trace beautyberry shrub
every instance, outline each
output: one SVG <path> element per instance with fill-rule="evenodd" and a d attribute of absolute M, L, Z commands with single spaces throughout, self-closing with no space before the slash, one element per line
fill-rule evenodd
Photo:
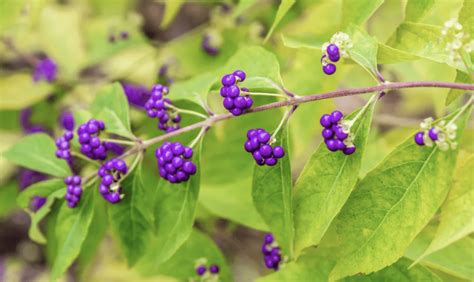
<path fill-rule="evenodd" d="M 278 160 L 283 157 L 285 153 L 283 147 L 279 146 L 272 147 L 270 144 L 271 138 L 270 134 L 262 128 L 252 129 L 248 130 L 247 135 L 247 139 L 245 143 L 244 142 L 244 147 L 247 152 L 251 153 L 253 157 L 257 164 L 261 166 L 264 165 L 273 166 L 277 164 Z"/>
<path fill-rule="evenodd" d="M 164 142 L 160 147 L 156 149 L 155 154 L 157 161 L 159 173 L 161 177 L 171 183 L 179 183 L 187 181 L 189 177 L 195 174 L 197 170 L 196 166 L 191 160 L 193 155 L 193 151 L 191 147 L 186 147 L 179 142 Z"/>

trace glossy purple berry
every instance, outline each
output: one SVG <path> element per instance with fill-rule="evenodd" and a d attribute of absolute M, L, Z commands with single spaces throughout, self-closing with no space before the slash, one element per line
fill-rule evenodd
<path fill-rule="evenodd" d="M 269 244 L 273 243 L 274 239 L 273 235 L 269 233 L 267 234 L 266 234 L 264 238 L 264 242 L 267 244 Z"/>
<path fill-rule="evenodd" d="M 330 139 L 325 141 L 327 148 L 331 151 L 337 151 L 338 149 L 337 145 L 336 140 Z"/>
<path fill-rule="evenodd" d="M 218 266 L 214 264 L 215 265 L 211 265 L 209 269 L 211 273 L 215 274 L 219 273 L 219 269 L 220 270 Z"/>
<path fill-rule="evenodd" d="M 204 275 L 204 274 L 206 271 L 206 267 L 203 265 L 201 265 L 196 268 L 196 273 L 200 276 Z"/>
<path fill-rule="evenodd" d="M 121 198 L 121 193 L 120 195 L 121 188 L 117 186 L 119 182 L 128 171 L 126 164 L 123 160 L 119 159 L 110 159 L 102 165 L 97 174 L 102 178 L 99 187 L 99 191 L 105 200 L 113 204 L 120 202 Z"/>
<path fill-rule="evenodd" d="M 339 49 L 337 45 L 333 44 L 329 44 L 326 50 L 326 51 L 330 60 L 333 62 L 335 62 L 339 61 L 340 57 Z"/>
<path fill-rule="evenodd" d="M 344 132 L 345 131 L 341 128 L 343 127 L 337 126 L 336 131 L 335 129 L 335 134 L 337 138 L 338 139 L 342 141 L 346 139 L 348 136 L 348 134 Z"/>
<path fill-rule="evenodd" d="M 331 122 L 334 124 L 338 123 L 343 117 L 343 116 L 342 112 L 336 110 L 331 113 Z"/>
<path fill-rule="evenodd" d="M 417 132 L 414 137 L 415 143 L 421 146 L 425 145 L 424 140 L 424 134 L 421 130 L 420 132 Z"/>
<path fill-rule="evenodd" d="M 278 159 L 283 157 L 285 153 L 283 147 L 279 146 L 275 146 L 273 149 L 273 157 L 277 158 Z"/>
<path fill-rule="evenodd" d="M 246 77 L 246 73 L 245 72 L 240 70 L 235 70 L 237 71 L 234 71 L 233 75 L 237 77 L 238 77 L 238 78 L 241 82 L 245 80 Z"/>
<path fill-rule="evenodd" d="M 323 66 L 323 72 L 328 75 L 330 75 L 334 74 L 336 70 L 336 66 L 334 64 L 330 63 Z"/>
<path fill-rule="evenodd" d="M 333 137 L 334 133 L 331 129 L 330 129 L 324 128 L 326 129 L 323 129 L 322 133 L 322 137 L 325 139 L 329 139 Z"/>
<path fill-rule="evenodd" d="M 231 98 L 228 97 L 223 100 L 223 104 L 224 108 L 228 109 L 226 110 L 231 110 L 235 108 L 234 102 L 235 101 Z"/>
<path fill-rule="evenodd" d="M 320 123 L 322 126 L 326 128 L 330 128 L 332 125 L 331 116 L 327 114 L 324 114 L 320 119 Z"/>
<path fill-rule="evenodd" d="M 343 153 L 346 155 L 350 155 L 354 153 L 356 151 L 356 147 L 354 146 L 350 147 L 345 147 L 347 148 L 343 149 Z"/>
<path fill-rule="evenodd" d="M 82 180 L 80 176 L 76 175 L 77 176 L 69 176 L 64 179 L 64 182 L 67 186 L 65 197 L 64 197 L 67 202 L 68 207 L 73 208 L 75 208 L 79 203 L 83 191 L 81 185 Z"/>
<path fill-rule="evenodd" d="M 230 86 L 235 84 L 236 80 L 235 76 L 233 74 L 230 74 L 223 76 L 221 80 L 221 83 L 225 86 Z"/>
<path fill-rule="evenodd" d="M 431 140 L 436 141 L 438 140 L 438 134 L 437 130 L 433 127 L 428 131 L 428 136 L 429 136 Z"/>
<path fill-rule="evenodd" d="M 188 180 L 190 176 L 194 175 L 198 171 L 195 165 L 190 159 L 193 154 L 192 148 L 183 146 L 179 141 L 174 143 L 166 142 L 156 149 L 155 154 L 157 161 L 159 173 L 161 177 L 171 183 L 180 183 Z"/>

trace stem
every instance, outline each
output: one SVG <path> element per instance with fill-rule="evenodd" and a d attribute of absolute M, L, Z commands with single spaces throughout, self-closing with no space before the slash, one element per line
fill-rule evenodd
<path fill-rule="evenodd" d="M 73 156 L 81 159 L 95 165 L 96 166 L 100 166 L 100 164 L 95 161 L 92 160 L 86 157 L 79 153 L 72 151 L 71 150 L 71 155 Z"/>
<path fill-rule="evenodd" d="M 243 95 L 256 96 L 267 96 L 278 97 L 287 99 L 288 98 L 287 96 L 275 93 L 271 93 L 257 92 L 249 92 L 243 91 L 242 93 Z"/>
<path fill-rule="evenodd" d="M 445 88 L 467 90 L 474 90 L 474 85 L 472 84 L 431 81 L 416 81 L 414 82 L 408 82 L 386 83 L 374 86 L 348 89 L 343 89 L 330 92 L 299 97 L 293 99 L 275 102 L 253 108 L 243 113 L 243 115 L 273 109 L 275 108 L 301 104 L 319 100 L 329 99 L 339 97 L 350 96 L 396 89 L 429 87 L 436 88 Z M 207 126 L 208 127 L 217 122 L 228 119 L 235 118 L 230 112 L 225 114 L 215 115 L 205 120 L 179 129 L 166 134 L 143 141 L 142 147 L 146 147 L 158 143 L 162 141 L 189 131 Z"/>
<path fill-rule="evenodd" d="M 463 106 L 459 112 L 453 117 L 449 123 L 454 123 L 470 106 L 474 101 L 474 97 L 472 96 L 471 96 L 467 103 Z"/>
<path fill-rule="evenodd" d="M 127 178 L 138 164 L 142 158 L 142 151 L 138 151 L 138 153 L 132 164 L 130 166 L 128 170 L 128 173 L 123 177 L 116 183 L 117 185 Z"/>
<path fill-rule="evenodd" d="M 166 102 L 166 107 L 176 110 L 176 112 L 186 114 L 188 114 L 200 117 L 204 119 L 206 119 L 209 117 L 205 115 L 195 111 L 182 109 L 174 106 L 167 103 Z"/>
<path fill-rule="evenodd" d="M 353 125 L 356 120 L 358 120 L 361 115 L 365 113 L 366 109 L 373 103 L 376 101 L 379 95 L 377 92 L 376 94 L 374 94 L 364 106 L 356 115 L 355 117 L 351 119 L 351 126 Z"/>
<path fill-rule="evenodd" d="M 204 126 L 206 127 L 202 127 L 199 133 L 196 137 L 189 145 L 189 147 L 193 148 L 200 139 L 202 138 L 209 128 L 210 127 Z"/>
<path fill-rule="evenodd" d="M 105 138 L 101 138 L 102 141 L 113 143 L 126 145 L 131 146 L 135 145 L 135 142 L 131 141 L 121 140 Z"/>
<path fill-rule="evenodd" d="M 279 124 L 271 136 L 270 140 L 275 140 L 275 138 L 276 134 L 280 131 L 284 124 L 286 124 L 289 119 L 289 118 L 296 108 L 298 106 L 294 105 L 292 108 L 288 108 L 285 113 Z"/>

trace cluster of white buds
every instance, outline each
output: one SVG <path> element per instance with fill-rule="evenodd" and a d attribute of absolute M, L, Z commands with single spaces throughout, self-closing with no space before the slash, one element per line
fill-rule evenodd
<path fill-rule="evenodd" d="M 428 118 L 421 122 L 420 126 L 423 132 L 423 142 L 425 146 L 431 147 L 435 144 L 440 150 L 444 151 L 457 148 L 456 135 L 457 127 L 455 123 L 449 122 L 441 121 L 433 126 L 433 118 Z"/>
<path fill-rule="evenodd" d="M 349 148 L 351 147 L 355 147 L 354 142 L 355 136 L 351 131 L 351 127 L 353 126 L 354 122 L 354 120 L 342 120 L 344 121 L 340 122 L 340 126 L 345 134 L 347 134 L 347 138 L 343 140 L 344 145 Z"/>
<path fill-rule="evenodd" d="M 330 42 L 327 42 L 323 44 L 322 49 L 322 53 L 326 53 L 327 48 L 330 44 L 334 44 L 339 47 L 339 52 L 342 57 L 346 58 L 350 57 L 348 52 L 353 46 L 352 40 L 350 39 L 349 35 L 343 32 L 337 32 L 331 37 Z"/>
<path fill-rule="evenodd" d="M 460 52 L 463 50 L 468 53 L 471 53 L 474 49 L 474 40 L 470 39 L 470 35 L 464 32 L 463 31 L 463 27 L 455 18 L 445 22 L 442 32 L 442 37 L 446 44 L 445 50 L 448 52 L 449 58 L 452 62 L 457 62 L 461 61 L 461 56 Z"/>

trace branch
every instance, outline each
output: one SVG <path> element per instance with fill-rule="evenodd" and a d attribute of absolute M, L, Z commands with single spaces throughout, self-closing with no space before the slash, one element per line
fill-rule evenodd
<path fill-rule="evenodd" d="M 256 107 L 244 112 L 242 115 L 269 110 L 281 107 L 297 105 L 314 101 L 340 97 L 357 95 L 388 90 L 408 88 L 419 88 L 423 87 L 430 88 L 444 88 L 465 90 L 467 91 L 474 90 L 474 84 L 455 83 L 431 81 L 416 81 L 414 82 L 408 82 L 386 83 L 375 86 L 359 88 L 343 89 L 325 93 L 309 95 L 290 99 L 291 100 L 280 101 Z M 142 147 L 147 147 L 183 133 L 204 127 L 210 127 L 214 123 L 236 117 L 229 113 L 226 113 L 209 117 L 209 118 L 204 121 L 187 126 L 172 132 L 143 141 Z"/>

